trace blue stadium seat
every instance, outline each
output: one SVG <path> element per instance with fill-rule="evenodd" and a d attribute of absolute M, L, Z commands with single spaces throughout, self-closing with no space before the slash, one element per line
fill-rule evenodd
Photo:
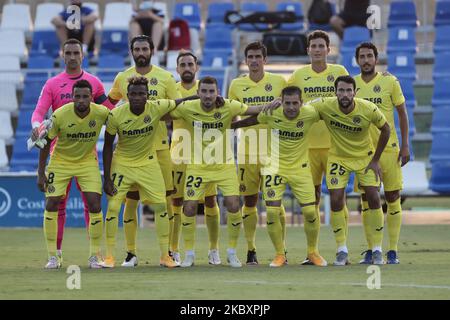
<path fill-rule="evenodd" d="M 277 4 L 276 9 L 278 11 L 290 11 L 295 13 L 297 17 L 297 18 L 301 18 L 301 20 L 294 23 L 287 23 L 281 24 L 279 29 L 281 30 L 288 31 L 303 31 L 304 29 L 304 15 L 303 10 L 302 3 L 298 2 L 283 2 Z"/>
<path fill-rule="evenodd" d="M 216 79 L 218 83 L 219 94 L 222 95 L 226 95 L 226 92 L 222 92 L 224 81 L 225 74 L 225 70 L 224 68 L 220 69 L 221 68 L 215 69 L 205 68 L 201 68 L 200 71 L 199 76 L 200 80 L 202 77 L 209 76 L 216 78 Z"/>
<path fill-rule="evenodd" d="M 232 32 L 229 28 L 225 27 L 210 27 L 206 29 L 205 34 L 204 50 L 211 50 L 218 49 L 227 51 L 231 53 L 233 50 Z"/>
<path fill-rule="evenodd" d="M 450 78 L 450 53 L 448 52 L 440 52 L 435 55 L 435 60 L 433 70 L 433 79 L 435 80 L 439 78 Z"/>
<path fill-rule="evenodd" d="M 416 102 L 414 90 L 414 81 L 409 79 L 406 79 L 400 78 L 398 79 L 401 85 L 402 91 L 406 100 L 405 103 L 408 108 L 413 108 L 415 107 L 417 103 Z"/>
<path fill-rule="evenodd" d="M 209 27 L 224 26 L 228 28 L 232 28 L 235 26 L 231 24 L 226 24 L 224 19 L 227 12 L 228 11 L 234 11 L 235 9 L 234 4 L 231 2 L 214 2 L 209 4 L 208 8 L 207 19 L 207 25 L 209 29 Z"/>
<path fill-rule="evenodd" d="M 241 5 L 241 11 L 242 13 L 247 12 L 247 13 L 254 12 L 264 12 L 268 11 L 268 7 L 266 3 L 260 2 L 243 2 Z M 247 31 L 252 32 L 258 31 L 258 29 L 265 29 L 269 26 L 267 24 L 259 23 L 255 24 L 255 25 L 249 23 L 239 24 L 239 29 L 243 31 Z"/>
<path fill-rule="evenodd" d="M 396 77 L 401 78 L 405 78 L 410 80 L 414 80 L 417 78 L 416 67 L 414 58 L 414 54 L 402 53 L 395 53 L 388 55 L 388 71 L 395 75 Z"/>
<path fill-rule="evenodd" d="M 413 1 L 392 1 L 390 7 L 390 12 L 388 22 L 388 27 L 395 27 L 399 26 L 408 27 L 417 27 L 418 23 L 415 4 Z"/>
<path fill-rule="evenodd" d="M 432 99 L 431 103 L 432 103 L 433 108 L 445 106 L 450 106 L 450 79 L 446 78 L 438 78 L 434 83 L 434 87 Z"/>
<path fill-rule="evenodd" d="M 19 137 L 29 137 L 31 129 L 31 119 L 34 109 L 30 110 L 20 110 L 18 118 L 18 121 L 16 130 L 15 134 L 16 138 Z"/>
<path fill-rule="evenodd" d="M 439 162 L 433 163 L 431 176 L 430 183 L 430 189 L 436 192 L 443 194 L 450 194 L 450 162 L 446 161 L 447 162 Z"/>
<path fill-rule="evenodd" d="M 100 51 L 102 55 L 115 54 L 121 55 L 123 56 L 127 56 L 129 52 L 128 45 L 128 31 L 120 30 L 104 30 L 102 33 L 101 47 Z"/>
<path fill-rule="evenodd" d="M 437 26 L 450 25 L 450 1 L 436 1 L 436 12 L 435 17 L 434 24 L 437 28 Z"/>
<path fill-rule="evenodd" d="M 350 193 L 354 191 L 354 186 L 355 174 L 353 173 L 351 173 L 346 187 L 345 190 L 346 193 Z M 326 179 L 324 176 L 322 183 L 321 189 L 323 194 L 329 194 L 329 191 L 326 184 Z"/>
<path fill-rule="evenodd" d="M 354 27 L 349 27 L 344 29 L 343 41 L 341 45 L 340 50 L 341 54 L 349 53 L 354 54 L 356 46 L 362 42 L 370 41 L 371 37 L 370 32 L 366 27 L 352 26 Z"/>
<path fill-rule="evenodd" d="M 30 56 L 28 61 L 27 72 L 27 76 L 26 74 L 27 81 L 34 80 L 46 81 L 52 74 L 48 72 L 41 72 L 37 70 L 42 69 L 54 69 L 54 58 L 49 56 L 41 55 L 34 56 Z M 33 71 L 28 73 L 28 70 Z M 36 70 L 35 72 L 32 70 Z"/>
<path fill-rule="evenodd" d="M 441 161 L 445 161 L 450 162 L 450 133 L 435 133 L 437 134 L 433 134 L 433 139 L 431 148 L 430 157 L 429 158 L 431 163 L 433 163 Z"/>
<path fill-rule="evenodd" d="M 342 59 L 341 63 L 347 70 L 351 76 L 354 76 L 360 73 L 360 68 L 357 63 L 355 57 L 355 55 L 351 53 L 347 53 L 342 55 Z"/>
<path fill-rule="evenodd" d="M 49 56 L 56 57 L 59 55 L 60 48 L 60 44 L 58 39 L 54 30 L 49 31 L 35 31 L 33 35 L 32 45 L 31 50 L 31 55 L 41 54 Z"/>
<path fill-rule="evenodd" d="M 431 126 L 431 132 L 432 134 L 439 133 L 444 133 L 442 132 L 450 133 L 450 106 L 446 106 L 446 107 L 437 108 L 433 110 L 433 114 Z"/>
<path fill-rule="evenodd" d="M 98 70 L 97 75 L 102 81 L 107 82 L 112 82 L 119 71 L 122 71 L 125 66 L 124 62 L 124 58 L 120 55 L 110 54 L 112 55 L 100 55 L 98 65 Z M 113 70 L 102 70 L 104 69 L 115 69 Z"/>
<path fill-rule="evenodd" d="M 413 109 L 409 108 L 405 108 L 407 109 L 409 128 L 409 136 L 412 137 L 416 132 L 415 120 L 414 118 Z M 399 136 L 401 131 L 400 132 L 400 127 L 398 118 L 398 114 L 397 110 L 394 110 L 394 118 L 395 126 L 397 131 L 397 135 Z"/>
<path fill-rule="evenodd" d="M 194 28 L 200 31 L 201 23 L 201 13 L 200 4 L 195 2 L 185 2 L 181 3 L 176 3 L 175 6 L 173 19 L 182 19 L 188 22 L 190 28 Z"/>
<path fill-rule="evenodd" d="M 24 83 L 24 88 L 23 95 L 21 109 L 34 109 L 35 107 L 43 87 L 45 83 L 45 81 L 28 81 Z"/>
<path fill-rule="evenodd" d="M 417 52 L 417 46 L 415 34 L 415 29 L 410 27 L 397 27 L 389 29 L 389 34 L 387 46 L 387 54 L 398 52 L 404 52 L 413 54 Z"/>
<path fill-rule="evenodd" d="M 443 25 L 441 26 L 437 26 L 435 29 L 435 35 L 434 50 L 435 54 L 439 53 L 440 52 L 446 52 L 450 51 L 450 25 Z"/>
<path fill-rule="evenodd" d="M 205 49 L 203 53 L 202 67 L 218 67 L 220 68 L 227 67 L 229 64 L 231 56 L 230 52 L 226 51 L 222 51 L 214 50 L 212 51 Z"/>
<path fill-rule="evenodd" d="M 10 163 L 10 171 L 36 171 L 38 163 L 39 151 L 37 148 L 34 148 L 30 151 L 27 150 L 27 145 L 26 140 L 27 142 L 28 137 L 24 136 L 25 137 L 20 137 L 16 139 L 13 146 L 13 150 L 12 157 Z"/>

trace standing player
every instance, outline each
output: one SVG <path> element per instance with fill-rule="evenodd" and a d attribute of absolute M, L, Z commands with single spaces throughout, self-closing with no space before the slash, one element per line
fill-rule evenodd
<path fill-rule="evenodd" d="M 211 184 L 216 184 L 222 191 L 225 206 L 228 211 L 227 221 L 228 229 L 228 239 L 227 260 L 231 267 L 242 267 L 241 263 L 236 254 L 236 248 L 242 220 L 239 203 L 239 190 L 233 151 L 231 147 L 232 138 L 231 123 L 234 117 L 240 115 L 252 115 L 257 114 L 265 107 L 261 106 L 248 107 L 244 104 L 239 102 L 225 99 L 225 103 L 220 109 L 216 109 L 216 101 L 218 94 L 217 82 L 215 78 L 205 77 L 199 81 L 198 93 L 200 100 L 185 102 L 169 114 L 174 119 L 183 119 L 188 126 L 191 139 L 190 143 L 185 143 L 191 152 L 191 158 L 186 170 L 186 180 L 184 198 L 184 213 L 182 217 L 182 230 L 185 246 L 185 259 L 181 265 L 183 267 L 190 267 L 194 264 L 195 256 L 194 248 L 197 205 L 199 200 L 204 198 L 206 187 Z"/>
<path fill-rule="evenodd" d="M 251 127 L 251 130 L 243 130 L 238 149 L 238 173 L 240 185 L 240 195 L 244 196 L 243 219 L 244 231 L 248 246 L 247 259 L 246 263 L 249 265 L 254 265 L 258 264 L 256 253 L 255 237 L 258 218 L 257 207 L 257 203 L 261 182 L 261 177 L 260 173 L 261 165 L 258 157 L 262 156 L 265 151 L 261 150 L 254 146 L 260 146 L 259 139 L 260 129 L 267 129 L 266 125 L 259 125 Z M 283 76 L 265 72 L 264 67 L 267 61 L 267 48 L 260 42 L 252 42 L 245 49 L 245 61 L 249 70 L 249 74 L 233 80 L 229 89 L 228 98 L 237 100 L 249 106 L 255 106 L 271 102 L 280 96 L 281 90 L 285 87 L 286 83 Z M 284 206 L 281 207 L 280 219 L 283 230 L 283 240 L 285 236 L 285 213 Z"/>
<path fill-rule="evenodd" d="M 255 117 L 251 117 L 233 124 L 234 128 L 245 126 L 254 125 L 258 123 L 267 124 L 272 134 L 271 140 L 276 139 L 280 142 L 277 148 L 271 149 L 270 159 L 276 162 L 276 164 L 264 166 L 263 192 L 266 203 L 267 213 L 267 228 L 277 254 L 269 266 L 274 267 L 281 267 L 287 263 L 284 250 L 285 249 L 282 232 L 282 226 L 279 218 L 283 196 L 288 182 L 301 207 L 304 218 L 305 231 L 307 240 L 307 258 L 313 265 L 326 266 L 328 262 L 320 256 L 318 249 L 318 242 L 319 226 L 316 222 L 319 218 L 316 213 L 315 206 L 315 197 L 314 186 L 309 165 L 307 136 L 312 125 L 321 119 L 315 108 L 309 105 L 302 106 L 301 93 L 299 87 L 285 87 L 282 92 L 282 100 L 283 108 L 277 109 L 272 116 L 262 113 Z"/>
<path fill-rule="evenodd" d="M 375 67 L 377 63 L 378 53 L 376 46 L 371 43 L 362 43 L 356 49 L 355 57 L 361 70 L 360 74 L 355 77 L 357 91 L 356 96 L 370 101 L 377 105 L 386 118 L 391 130 L 390 138 L 385 149 L 380 158 L 380 164 L 382 171 L 384 191 L 387 204 L 387 221 L 389 240 L 389 250 L 387 254 L 387 264 L 398 264 L 397 247 L 400 233 L 402 213 L 400 198 L 400 191 L 402 187 L 402 167 L 410 160 L 409 143 L 409 130 L 408 117 L 404 98 L 399 81 L 395 76 L 385 73 L 375 72 Z M 370 215 L 366 196 L 362 194 L 363 223 L 368 245 L 368 249 L 361 263 L 368 264 L 372 263 L 372 245 L 371 226 L 375 217 Z M 396 131 L 394 119 L 394 108 L 398 112 L 402 143 L 400 147 Z M 377 143 L 379 135 L 378 129 L 372 126 L 370 132 L 373 143 Z"/>
<path fill-rule="evenodd" d="M 83 57 L 82 43 L 75 39 L 68 39 L 62 46 L 62 54 L 65 64 L 65 71 L 47 80 L 44 86 L 31 119 L 32 127 L 32 139 L 35 140 L 38 136 L 38 131 L 39 125 L 43 122 L 48 111 L 51 108 L 53 112 L 65 104 L 72 102 L 72 88 L 75 83 L 80 80 L 88 80 L 92 87 L 92 95 L 93 101 L 97 104 L 102 104 L 111 109 L 114 107 L 107 98 L 102 84 L 99 79 L 81 68 Z M 58 209 L 57 255 L 62 261 L 62 249 L 61 251 L 66 215 L 66 205 L 71 186 L 71 181 L 68 181 L 67 189 Z M 83 198 L 86 227 L 89 227 L 89 212 L 86 200 L 82 192 L 81 197 Z"/>
<path fill-rule="evenodd" d="M 61 267 L 61 261 L 56 252 L 58 208 L 62 198 L 66 196 L 67 186 L 73 177 L 76 177 L 87 204 L 90 217 L 89 231 L 90 245 L 89 267 L 101 269 L 102 265 L 97 256 L 101 243 L 103 228 L 103 216 L 101 210 L 101 201 L 102 185 L 96 150 L 96 145 L 100 131 L 108 116 L 109 112 L 108 108 L 92 103 L 92 87 L 87 80 L 79 80 L 73 86 L 72 93 L 73 103 L 69 103 L 59 108 L 52 114 L 52 127 L 49 131 L 47 140 L 57 140 L 45 173 L 46 161 L 50 152 L 50 142 L 40 152 L 38 172 L 38 186 L 41 191 L 46 193 L 46 206 L 44 214 L 44 231 L 49 259 L 45 269 L 56 269 Z"/>
<path fill-rule="evenodd" d="M 311 64 L 303 67 L 295 71 L 288 81 L 289 85 L 298 86 L 301 90 L 304 103 L 307 103 L 313 99 L 325 97 L 333 97 L 335 93 L 334 82 L 337 77 L 349 74 L 343 66 L 327 63 L 327 57 L 330 51 L 330 41 L 328 33 L 318 30 L 309 34 L 307 40 L 307 51 L 310 58 Z M 319 207 L 321 192 L 322 178 L 326 171 L 328 152 L 330 145 L 330 135 L 323 121 L 319 121 L 318 123 L 314 124 L 309 135 L 309 154 L 311 170 L 314 184 L 315 185 L 317 213 L 319 217 Z M 347 220 L 348 214 L 346 205 L 344 208 Z M 305 263 L 310 263 L 306 260 Z"/>
<path fill-rule="evenodd" d="M 173 120 L 173 130 L 171 148 L 172 153 L 174 185 L 176 192 L 172 195 L 173 199 L 173 217 L 171 225 L 170 240 L 170 250 L 175 261 L 180 262 L 180 256 L 178 247 L 179 243 L 179 236 L 181 225 L 181 219 L 186 173 L 186 164 L 183 160 L 183 155 L 179 153 L 177 145 L 187 137 L 185 135 L 189 133 L 187 124 L 181 119 Z M 204 215 L 209 237 L 209 250 L 208 254 L 209 264 L 216 265 L 221 264 L 218 248 L 219 233 L 220 227 L 220 213 L 216 198 L 217 191 L 215 185 L 210 184 L 205 192 L 205 206 Z M 184 98 L 197 95 L 198 87 L 198 81 L 194 78 L 198 70 L 197 57 L 190 52 L 180 52 L 177 58 L 177 71 L 181 79 L 177 84 L 182 97 Z"/>
<path fill-rule="evenodd" d="M 389 139 L 390 129 L 385 117 L 375 104 L 364 99 L 354 98 L 356 86 L 354 79 L 349 76 L 339 76 L 335 82 L 336 98 L 322 98 L 310 103 L 317 108 L 331 135 L 331 146 L 328 159 L 326 175 L 327 186 L 330 192 L 331 202 L 331 222 L 337 245 L 337 253 L 334 265 L 346 265 L 348 260 L 348 250 L 346 244 L 347 233 L 344 209 L 345 203 L 345 189 L 351 172 L 354 172 L 367 197 L 370 215 L 374 217 L 371 227 L 373 246 L 373 264 L 383 264 L 382 252 L 383 226 L 383 217 L 380 198 L 378 189 L 381 182 L 381 170 L 379 164 L 381 155 Z M 381 131 L 375 152 L 370 139 L 369 129 L 372 124 Z"/>
<path fill-rule="evenodd" d="M 157 148 L 159 140 L 159 127 L 161 118 L 183 100 L 174 101 L 170 100 L 149 100 L 148 78 L 142 76 L 129 78 L 126 90 L 128 102 L 112 110 L 108 119 L 103 152 L 104 166 L 104 191 L 109 195 L 108 202 L 108 209 L 106 219 L 106 237 L 107 251 L 104 266 L 110 268 L 114 267 L 115 263 L 114 252 L 116 235 L 118 227 L 118 217 L 123 201 L 131 188 L 137 188 L 143 203 L 151 205 L 155 213 L 155 226 L 161 252 L 160 265 L 171 268 L 178 266 L 168 254 L 169 240 L 169 220 L 165 198 L 166 194 L 163 177 L 157 155 Z M 113 145 L 116 134 L 119 138 L 113 155 Z"/>
<path fill-rule="evenodd" d="M 113 86 L 108 95 L 109 100 L 116 105 L 120 99 L 127 101 L 128 78 L 135 76 L 143 76 L 147 78 L 149 82 L 149 100 L 162 99 L 179 99 L 181 96 L 177 88 L 175 80 L 171 73 L 151 64 L 151 58 L 154 51 L 154 44 L 150 37 L 142 35 L 133 38 L 130 43 L 130 49 L 135 65 L 120 73 L 116 76 Z M 139 195 L 135 190 L 131 189 L 127 196 L 123 219 L 128 254 L 122 266 L 131 267 L 137 265 L 136 248 L 137 222 L 137 211 Z M 158 126 L 157 135 L 155 140 L 157 157 L 162 171 L 166 189 L 166 198 L 169 217 L 172 220 L 172 208 L 170 195 L 173 191 L 172 164 L 170 157 L 169 144 L 167 130 L 165 122 L 161 121 Z"/>

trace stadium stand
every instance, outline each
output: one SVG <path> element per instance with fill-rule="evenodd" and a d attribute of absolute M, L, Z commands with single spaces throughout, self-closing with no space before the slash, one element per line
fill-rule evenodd
<path fill-rule="evenodd" d="M 387 53 L 389 54 L 399 52 L 414 54 L 417 52 L 417 46 L 415 34 L 415 29 L 410 27 L 393 27 L 389 29 L 389 34 L 387 46 Z"/>
<path fill-rule="evenodd" d="M 128 24 L 132 14 L 132 7 L 130 3 L 125 3 L 116 2 L 112 3 L 106 3 L 103 25 L 103 29 L 101 45 L 101 50 L 102 54 L 119 54 L 123 56 L 128 55 Z"/>
<path fill-rule="evenodd" d="M 6 171 L 9 169 L 8 166 L 8 158 L 6 150 L 6 145 L 4 140 L 2 139 L 0 139 L 0 171 Z"/>
<path fill-rule="evenodd" d="M 435 29 L 435 33 L 434 52 L 436 54 L 442 52 L 448 52 L 450 49 L 450 25 L 445 25 L 441 26 L 437 26 Z"/>
<path fill-rule="evenodd" d="M 14 85 L 15 84 L 7 83 L 2 83 L 0 86 L 0 97 L 1 95 L 0 104 L 0 111 L 6 111 L 12 113 L 17 112 L 18 108 L 18 102 L 16 93 L 16 89 Z"/>
<path fill-rule="evenodd" d="M 435 55 L 435 61 L 433 69 L 433 79 L 435 80 L 439 78 L 450 78 L 450 52 L 440 52 Z"/>
<path fill-rule="evenodd" d="M 201 18 L 200 13 L 201 11 L 200 4 L 195 2 L 185 2 L 181 3 L 176 3 L 175 5 L 173 19 L 182 19 L 188 22 L 189 28 L 193 28 L 199 30 L 200 30 L 201 26 Z"/>
<path fill-rule="evenodd" d="M 28 55 L 28 51 L 26 47 L 25 36 L 23 32 L 19 30 L 0 30 L 0 55 L 15 56 L 19 57 L 22 61 L 26 61 Z"/>
<path fill-rule="evenodd" d="M 2 139 L 6 141 L 4 142 L 8 145 L 12 143 L 11 139 L 13 138 L 14 134 L 14 133 L 11 121 L 11 117 L 10 112 L 6 111 L 0 111 L 0 123 L 2 124 L 0 127 L 0 139 Z"/>
<path fill-rule="evenodd" d="M 243 15 L 248 14 L 252 12 L 264 12 L 268 11 L 268 7 L 266 3 L 262 2 L 242 2 L 241 5 L 240 9 Z M 251 23 L 243 23 L 239 25 L 239 30 L 243 31 L 252 32 L 257 32 L 258 30 L 262 30 L 267 29 L 268 25 L 263 23 L 249 24 Z"/>
<path fill-rule="evenodd" d="M 393 53 L 388 55 L 388 71 L 395 75 L 398 78 L 402 80 L 405 79 L 412 80 L 416 80 L 417 78 L 416 63 L 415 65 L 414 55 L 410 53 Z"/>
<path fill-rule="evenodd" d="M 276 7 L 277 12 L 278 11 L 287 11 L 294 12 L 299 20 L 298 22 L 292 23 L 287 23 L 281 24 L 280 29 L 280 30 L 287 31 L 303 31 L 304 29 L 304 15 L 303 10 L 302 3 L 298 2 L 294 2 L 292 1 L 290 2 L 286 2 L 278 3 Z"/>
<path fill-rule="evenodd" d="M 446 107 L 441 107 L 434 110 L 433 112 L 433 116 L 431 126 L 431 132 L 432 134 L 445 132 L 446 133 L 450 133 L 450 106 L 444 106 Z"/>
<path fill-rule="evenodd" d="M 408 0 L 406 1 L 392 1 L 390 5 L 390 12 L 388 20 L 388 27 L 396 27 L 400 26 L 405 27 L 415 27 L 418 25 L 418 21 L 416 11 L 416 7 L 414 2 Z"/>
<path fill-rule="evenodd" d="M 445 162 L 439 162 L 433 163 L 432 168 L 432 172 L 430 182 L 430 189 L 438 193 L 449 195 L 450 193 L 450 161 Z"/>
<path fill-rule="evenodd" d="M 33 29 L 33 25 L 31 17 L 30 8 L 29 4 L 22 4 L 10 3 L 4 5 L 3 8 L 2 19 L 0 27 L 1 30 L 17 30 L 21 31 L 26 34 L 31 33 Z"/>
<path fill-rule="evenodd" d="M 213 2 L 208 5 L 208 9 L 206 24 L 206 30 L 211 27 L 219 27 L 234 28 L 234 25 L 230 24 L 226 24 L 224 19 L 227 12 L 235 10 L 234 4 L 230 2 Z"/>
<path fill-rule="evenodd" d="M 20 67 L 20 61 L 19 57 L 13 56 L 0 56 L 0 83 L 6 82 L 11 83 L 18 86 L 23 82 L 23 78 Z"/>
<path fill-rule="evenodd" d="M 432 164 L 436 162 L 441 162 L 443 161 L 450 162 L 450 144 L 448 143 L 450 140 L 450 133 L 435 133 L 434 135 L 433 133 L 433 138 L 431 150 L 429 159 Z"/>
<path fill-rule="evenodd" d="M 367 28 L 356 26 L 352 26 L 354 27 L 349 27 L 344 29 L 344 34 L 343 41 L 341 45 L 340 50 L 341 54 L 345 54 L 349 53 L 354 54 L 355 47 L 360 43 L 370 41 L 371 37 L 370 32 Z"/>
<path fill-rule="evenodd" d="M 432 103 L 433 108 L 444 106 L 450 106 L 450 91 L 447 89 L 450 88 L 450 79 L 446 78 L 438 78 L 434 83 L 434 88 L 433 95 L 431 103 Z"/>
<path fill-rule="evenodd" d="M 349 52 L 350 53 L 343 54 L 341 57 L 341 61 L 340 63 L 346 68 L 350 75 L 354 76 L 360 73 L 360 69 L 356 61 L 355 55 L 354 54 Z"/>
<path fill-rule="evenodd" d="M 435 26 L 450 25 L 450 1 L 438 0 L 436 3 L 436 11 L 435 15 L 434 24 Z"/>

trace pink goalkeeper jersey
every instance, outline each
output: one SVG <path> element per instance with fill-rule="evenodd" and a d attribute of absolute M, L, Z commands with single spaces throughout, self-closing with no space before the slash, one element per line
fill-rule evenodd
<path fill-rule="evenodd" d="M 72 88 L 75 83 L 80 80 L 88 80 L 92 87 L 93 102 L 104 105 L 110 109 L 114 107 L 109 101 L 105 93 L 103 85 L 99 79 L 93 75 L 87 72 L 82 70 L 80 75 L 76 76 L 70 75 L 65 72 L 63 72 L 47 80 L 42 90 L 35 109 L 32 115 L 31 121 L 32 125 L 37 122 L 40 123 L 43 121 L 46 114 L 51 107 L 53 111 L 68 103 L 72 102 Z"/>

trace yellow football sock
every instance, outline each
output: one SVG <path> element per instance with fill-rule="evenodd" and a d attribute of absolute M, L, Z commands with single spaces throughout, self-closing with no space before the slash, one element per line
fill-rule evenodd
<path fill-rule="evenodd" d="M 47 246 L 48 255 L 49 257 L 54 256 L 56 256 L 57 247 L 56 249 L 57 236 L 58 222 L 57 223 L 58 216 L 58 212 L 50 212 L 46 210 L 44 212 L 44 217 L 43 226 L 44 234 Z"/>
<path fill-rule="evenodd" d="M 281 225 L 282 231 L 282 237 L 284 249 L 286 250 L 286 215 L 285 208 L 283 204 L 281 204 L 280 209 L 280 215 L 279 217 Z"/>
<path fill-rule="evenodd" d="M 337 247 L 346 246 L 345 222 L 345 214 L 343 209 L 339 211 L 331 211 L 331 223 L 336 242 L 337 246 Z"/>
<path fill-rule="evenodd" d="M 168 215 L 169 225 L 169 245 L 168 250 L 171 251 L 171 241 L 173 234 L 173 229 L 174 223 L 173 218 L 174 220 L 172 201 L 172 196 L 167 196 L 166 199 L 166 206 Z"/>
<path fill-rule="evenodd" d="M 373 246 L 372 239 L 371 224 L 369 208 L 368 203 L 368 201 L 362 201 L 362 219 L 364 230 L 365 235 L 367 242 L 369 251 L 370 249 L 371 251 Z"/>
<path fill-rule="evenodd" d="M 280 220 L 280 207 L 267 206 L 267 229 L 270 237 L 275 249 L 277 255 L 284 254 L 284 246 L 282 234 L 282 228 Z"/>
<path fill-rule="evenodd" d="M 227 220 L 228 240 L 229 240 L 228 244 L 228 248 L 231 249 L 235 249 L 237 246 L 237 242 L 239 237 L 241 226 L 243 219 L 241 210 L 240 210 L 236 213 L 232 213 L 228 212 L 227 216 Z"/>
<path fill-rule="evenodd" d="M 126 243 L 127 247 L 127 251 L 133 253 L 131 254 L 136 254 L 136 242 L 138 222 L 137 208 L 138 208 L 139 201 L 137 200 L 127 198 L 125 202 L 125 206 L 123 216 L 123 227 L 125 235 Z"/>
<path fill-rule="evenodd" d="M 96 256 L 98 253 L 100 249 L 103 233 L 103 216 L 102 212 L 97 213 L 93 213 L 89 212 L 90 222 L 89 227 L 90 249 L 90 256 Z"/>
<path fill-rule="evenodd" d="M 187 216 L 183 213 L 181 217 L 182 227 L 182 232 L 184 243 L 184 250 L 186 251 L 190 250 L 194 250 L 195 242 L 196 220 L 196 216 L 190 217 Z"/>
<path fill-rule="evenodd" d="M 398 244 L 400 233 L 401 226 L 402 222 L 402 213 L 401 202 L 400 198 L 390 204 L 388 201 L 387 206 L 388 211 L 387 214 L 387 223 L 389 238 L 389 250 L 398 251 Z"/>
<path fill-rule="evenodd" d="M 214 207 L 210 208 L 205 205 L 205 222 L 207 227 L 209 242 L 209 248 L 210 250 L 214 249 L 218 249 L 218 245 L 220 225 L 220 211 L 218 206 L 216 202 L 216 204 Z"/>
<path fill-rule="evenodd" d="M 179 238 L 181 227 L 181 220 L 183 207 L 181 206 L 173 206 L 173 226 L 172 233 L 170 241 L 170 247 L 172 252 L 178 252 L 179 248 Z"/>
<path fill-rule="evenodd" d="M 243 218 L 244 231 L 247 242 L 248 249 L 249 251 L 256 250 L 255 240 L 256 230 L 258 220 L 257 207 L 248 207 L 244 205 L 243 210 L 242 208 Z"/>
<path fill-rule="evenodd" d="M 349 226 L 348 228 L 349 218 L 349 212 L 347 207 L 345 203 L 343 210 L 344 210 L 345 222 L 345 229 L 346 239 L 348 236 L 348 230 Z"/>
<path fill-rule="evenodd" d="M 165 257 L 168 253 L 169 247 L 169 221 L 166 204 L 165 202 L 163 203 L 157 203 L 150 205 L 153 209 L 155 218 L 155 223 L 156 233 L 158 240 L 160 248 L 160 253 L 161 257 Z"/>
<path fill-rule="evenodd" d="M 105 221 L 106 226 L 105 230 L 106 238 L 106 257 L 114 257 L 116 240 L 116 236 L 118 228 L 118 218 L 120 210 L 122 205 L 121 201 L 115 200 L 110 200 L 108 203 L 107 213 Z"/>
<path fill-rule="evenodd" d="M 370 219 L 372 223 L 371 222 L 372 229 L 371 227 L 372 235 L 373 247 L 381 247 L 382 245 L 383 235 L 384 221 L 384 217 L 383 213 L 382 208 L 377 208 L 379 209 L 369 209 L 369 210 L 371 217 Z"/>
<path fill-rule="evenodd" d="M 302 212 L 304 219 L 304 228 L 306 236 L 307 242 L 307 254 L 318 252 L 318 244 L 320 225 L 320 219 L 317 212 L 315 205 L 310 205 L 308 206 L 302 207 Z"/>

